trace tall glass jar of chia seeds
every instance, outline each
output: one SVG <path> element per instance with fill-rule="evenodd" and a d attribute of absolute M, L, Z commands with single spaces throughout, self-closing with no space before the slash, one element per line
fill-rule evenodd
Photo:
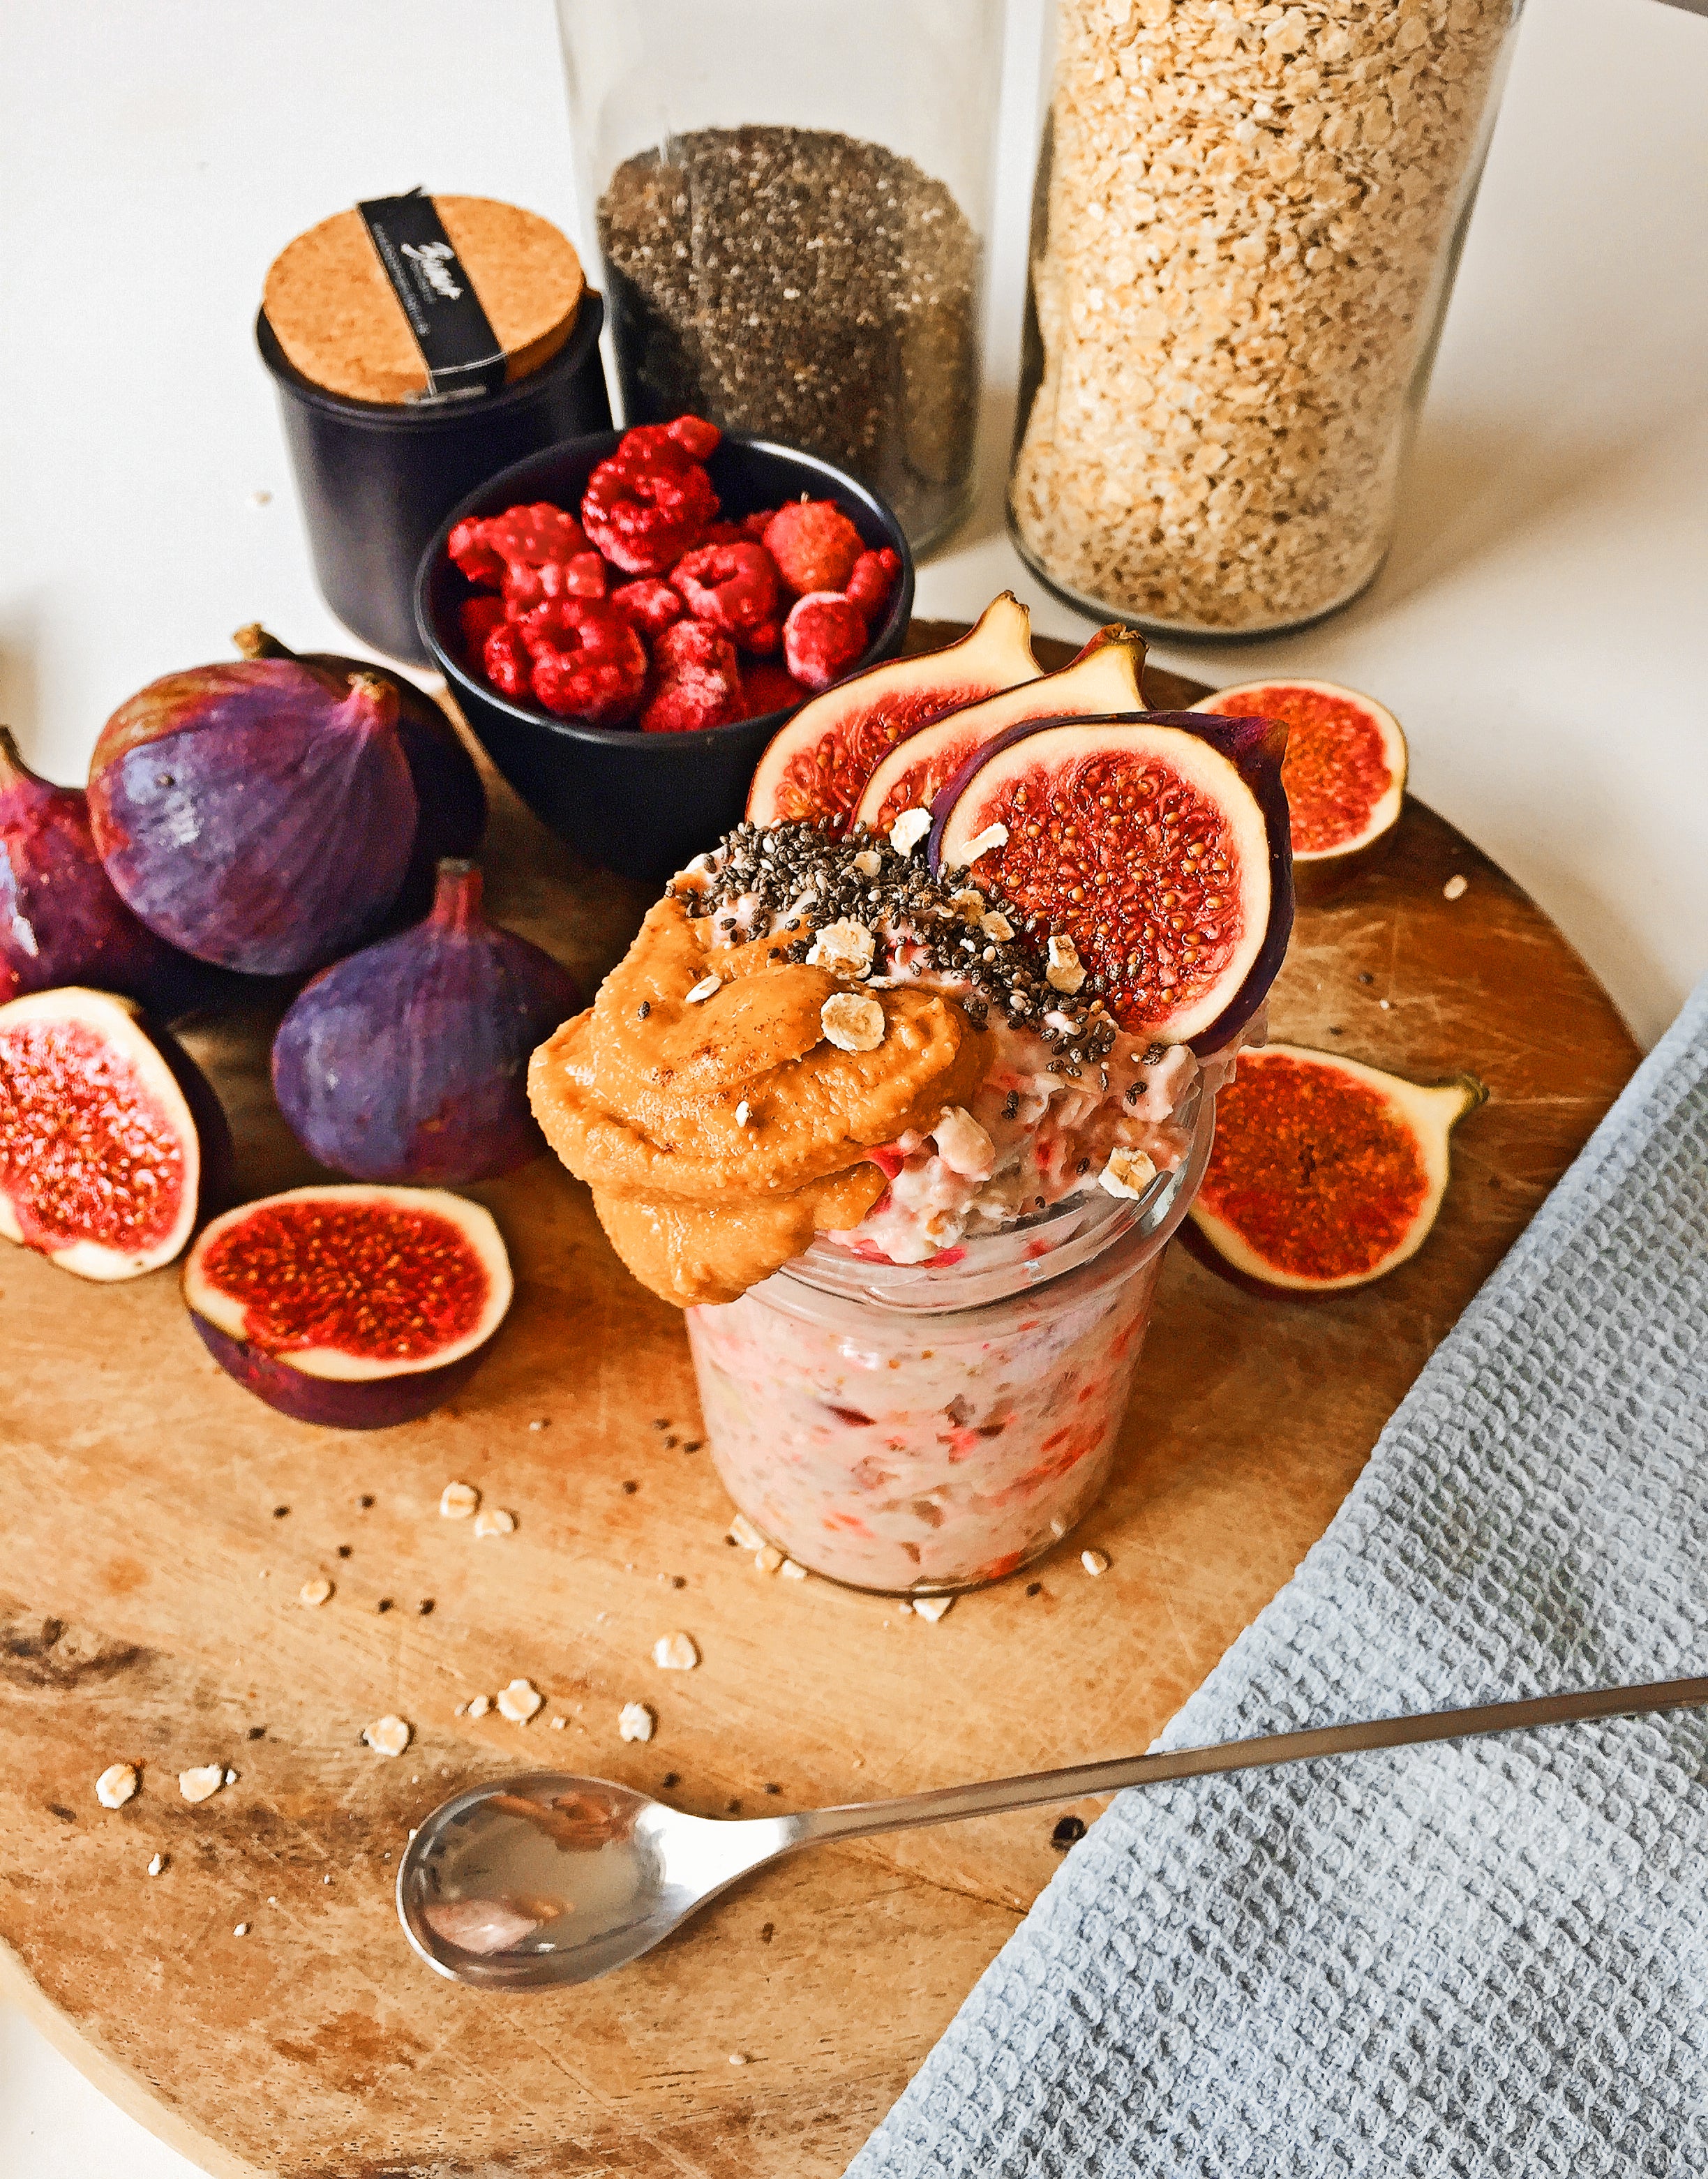
<path fill-rule="evenodd" d="M 1002 49 L 1002 0 L 558 0 L 582 195 L 603 258 L 621 399 L 629 425 L 693 411 L 719 424 L 801 447 L 853 472 L 892 505 L 916 551 L 943 536 L 969 505 L 981 377 L 981 302 Z"/>

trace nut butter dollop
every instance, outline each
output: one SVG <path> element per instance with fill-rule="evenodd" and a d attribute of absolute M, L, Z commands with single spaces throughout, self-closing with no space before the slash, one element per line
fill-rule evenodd
<path fill-rule="evenodd" d="M 919 986 L 881 991 L 787 957 L 793 930 L 730 947 L 709 946 L 710 929 L 668 896 L 651 909 L 629 953 L 606 979 L 591 1008 L 569 1021 L 533 1055 L 530 1099 L 549 1142 L 572 1172 L 590 1185 L 596 1212 L 623 1262 L 655 1293 L 681 1306 L 730 1301 L 802 1251 L 818 1231 L 843 1231 L 859 1223 L 887 1185 L 868 1154 L 910 1128 L 929 1129 L 947 1106 L 969 1103 L 986 1071 L 982 1039 L 953 999 Z M 885 1034 L 871 1051 L 843 1051 L 827 1039 L 821 1019 L 827 999 L 854 989 L 881 1006 Z M 689 998 L 714 974 L 718 985 L 706 997 Z"/>

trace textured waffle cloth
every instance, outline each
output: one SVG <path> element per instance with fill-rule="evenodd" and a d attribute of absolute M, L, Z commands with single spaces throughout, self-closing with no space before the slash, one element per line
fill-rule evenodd
<path fill-rule="evenodd" d="M 1708 1717 L 1694 1711 L 1346 1758 L 1124 1793 L 1073 1852 L 851 2169 L 850 2179 L 1130 2174 L 1294 2176 L 1708 2174 Z M 1708 985 L 1705 984 L 1419 1379 L 1324 1538 L 1156 1743 L 1175 1748 L 1361 1717 L 1708 1672 Z"/>

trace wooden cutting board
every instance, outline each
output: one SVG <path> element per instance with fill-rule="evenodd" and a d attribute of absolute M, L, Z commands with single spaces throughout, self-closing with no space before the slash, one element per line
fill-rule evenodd
<path fill-rule="evenodd" d="M 694 1811 L 777 1811 L 1142 1749 L 1318 1537 L 1418 1369 L 1584 1142 L 1639 1057 L 1606 996 L 1533 902 L 1442 820 L 1412 803 L 1387 863 L 1329 907 L 1304 910 L 1271 1009 L 1274 1033 L 1426 1079 L 1472 1068 L 1493 1094 L 1458 1130 L 1447 1208 L 1423 1253 L 1378 1287 L 1310 1308 L 1250 1299 L 1171 1251 L 1112 1493 L 1069 1548 L 930 1623 L 825 1583 L 767 1578 L 723 1538 L 729 1510 L 704 1451 L 681 1320 L 632 1282 L 608 1252 L 583 1190 L 550 1160 L 479 1191 L 509 1236 L 519 1283 L 512 1320 L 456 1410 L 372 1435 L 316 1431 L 272 1415 L 217 1370 L 189 1328 L 172 1272 L 104 1291 L 0 1250 L 0 1974 L 76 2063 L 139 2117 L 212 2172 L 319 2179 L 481 2179 L 542 2172 L 811 2179 L 840 2171 L 1057 1865 L 1051 1810 L 827 1850 L 759 1876 L 660 1953 L 589 1989 L 526 1995 L 478 1995 L 433 1979 L 406 1951 L 391 1904 L 395 1858 L 413 1822 L 448 1792 L 511 1767 L 553 1763 L 661 1790 Z M 494 913 L 567 960 L 590 988 L 623 949 L 645 903 L 641 892 L 579 866 L 499 788 L 486 859 Z M 262 1017 L 191 1037 L 230 1109 L 251 1194 L 314 1177 L 271 1107 Z M 453 1478 L 517 1515 L 515 1534 L 481 1541 L 436 1510 Z M 547 1696 L 530 1726 L 453 1714 L 520 1673 Z M 415 1744 L 390 1761 L 360 1744 L 362 1725 L 389 1710 L 414 1721 Z M 142 1791 L 119 1813 L 97 1806 L 95 1776 L 116 1759 L 142 1765 Z M 692 1675 L 659 1675 L 650 1646 L 680 1627 L 704 1652 Z M 237 1781 L 195 1808 L 178 1796 L 178 1771 L 218 1760 Z M 618 1707 L 641 1698 L 659 1711 L 650 1747 L 619 1740 Z M 1151 700 L 1175 705 L 1202 690 L 1158 673 Z M 337 1592 L 317 1611 L 296 1601 L 303 1581 L 324 1573 Z M 1109 1554 L 1101 1580 L 1080 1569 L 1082 1544 Z"/>

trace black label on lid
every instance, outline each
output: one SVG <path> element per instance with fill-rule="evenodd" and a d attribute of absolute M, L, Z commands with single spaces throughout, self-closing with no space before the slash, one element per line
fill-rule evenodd
<path fill-rule="evenodd" d="M 507 377 L 504 354 L 464 266 L 457 255 L 431 200 L 419 187 L 403 195 L 361 202 L 357 206 L 411 330 L 427 372 L 428 391 L 409 398 L 417 402 L 475 398 L 502 389 Z"/>

